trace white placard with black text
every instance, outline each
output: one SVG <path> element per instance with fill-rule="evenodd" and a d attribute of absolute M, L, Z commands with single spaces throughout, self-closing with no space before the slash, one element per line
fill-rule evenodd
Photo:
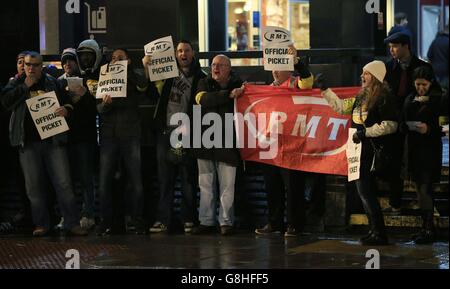
<path fill-rule="evenodd" d="M 349 183 L 351 181 L 358 180 L 360 176 L 360 166 L 361 158 L 362 144 L 361 142 L 357 144 L 353 142 L 353 135 L 356 131 L 356 129 L 354 128 L 349 128 L 348 133 L 348 137 L 346 153 L 348 165 L 348 179 Z"/>
<path fill-rule="evenodd" d="M 122 61 L 118 61 L 113 64 L 106 64 L 101 67 L 100 72 L 100 76 L 96 92 L 96 98 L 102 99 L 106 95 L 110 95 L 112 98 L 117 97 L 126 97 L 127 89 L 127 69 L 128 63 L 127 59 Z"/>
<path fill-rule="evenodd" d="M 264 69 L 270 71 L 294 71 L 294 56 L 288 53 L 288 46 L 292 45 L 291 36 L 290 32 L 284 28 L 271 26 L 266 26 L 263 30 L 263 47 Z"/>
<path fill-rule="evenodd" d="M 42 140 L 64 132 L 70 130 L 64 117 L 59 116 L 55 113 L 56 109 L 60 107 L 59 102 L 56 95 L 54 91 L 36 96 L 26 100 L 27 107 L 31 115 L 32 119 Z"/>
<path fill-rule="evenodd" d="M 148 69 L 150 80 L 153 81 L 161 80 L 180 76 L 176 60 L 172 38 L 172 36 L 168 36 L 153 41 L 144 46 L 145 55 L 151 55 L 151 61 Z"/>

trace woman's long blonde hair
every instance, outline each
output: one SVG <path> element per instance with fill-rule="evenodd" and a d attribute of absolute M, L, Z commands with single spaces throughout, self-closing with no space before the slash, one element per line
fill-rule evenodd
<path fill-rule="evenodd" d="M 366 106 L 368 112 L 374 106 L 381 94 L 385 94 L 389 91 L 389 87 L 386 81 L 382 82 L 380 82 L 377 78 L 373 77 L 372 76 L 372 81 L 369 86 L 362 89 L 360 91 L 357 96 L 357 98 L 360 102 L 361 107 Z"/>

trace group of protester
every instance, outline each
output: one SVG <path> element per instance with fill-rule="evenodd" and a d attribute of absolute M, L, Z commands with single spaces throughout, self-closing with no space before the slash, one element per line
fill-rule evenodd
<path fill-rule="evenodd" d="M 189 149 L 173 147 L 170 142 L 171 133 L 178 127 L 169 120 L 177 113 L 193 114 L 193 105 L 200 105 L 202 116 L 214 112 L 224 119 L 226 114 L 234 113 L 234 100 L 245 93 L 245 84 L 233 70 L 230 59 L 224 55 L 217 55 L 212 60 L 210 74 L 203 73 L 190 41 L 181 40 L 176 47 L 175 55 L 180 72 L 178 77 L 157 81 L 150 81 L 148 71 L 152 56 L 142 58 L 143 74 L 132 68 L 130 56 L 125 48 L 113 49 L 110 64 L 124 60 L 128 61 L 128 75 L 126 97 L 95 99 L 102 54 L 97 42 L 91 39 L 83 41 L 77 48 L 64 49 L 61 59 L 65 74 L 56 79 L 43 72 L 43 57 L 37 52 L 24 51 L 17 58 L 18 72 L 1 91 L 0 102 L 7 110 L 12 111 L 9 135 L 12 146 L 17 148 L 25 181 L 26 193 L 30 203 L 35 236 L 46 236 L 51 230 L 47 197 L 49 182 L 55 191 L 64 229 L 72 235 L 86 235 L 96 223 L 94 208 L 95 193 L 94 178 L 96 174 L 95 151 L 99 147 L 99 182 L 97 196 L 100 206 L 96 232 L 99 236 L 111 234 L 113 224 L 112 194 L 114 174 L 118 165 L 123 165 L 131 190 L 126 196 L 130 201 L 133 232 L 138 234 L 166 232 L 171 224 L 175 181 L 178 172 L 183 195 L 181 215 L 185 233 L 204 234 L 216 232 L 218 222 L 222 236 L 234 233 L 234 200 L 237 169 L 242 161 L 237 147 L 226 148 L 224 139 L 221 147 Z M 369 221 L 370 233 L 361 239 L 363 244 L 380 245 L 388 243 L 382 212 L 376 196 L 371 187 L 375 175 L 371 169 L 375 147 L 384 145 L 393 159 L 385 175 L 390 184 L 391 196 L 391 211 L 399 210 L 403 183 L 401 172 L 403 151 L 407 152 L 407 167 L 416 184 L 423 221 L 422 231 L 413 239 L 418 243 L 428 243 L 434 240 L 432 184 L 440 178 L 442 144 L 439 122 L 441 89 L 434 75 L 431 65 L 412 55 L 409 35 L 399 30 L 385 39 L 393 59 L 387 63 L 373 61 L 364 66 L 361 76 L 362 88 L 354 98 L 342 100 L 329 88 L 323 75 L 316 75 L 315 83 L 333 110 L 343 114 L 351 114 L 352 127 L 358 130 L 353 136 L 354 143 L 362 142 L 360 177 L 355 184 Z M 301 235 L 307 218 L 304 195 L 306 179 L 324 184 L 324 175 L 281 168 L 265 164 L 259 164 L 263 173 L 267 193 L 269 220 L 265 227 L 255 229 L 256 234 L 284 233 L 288 237 Z M 159 198 L 154 223 L 147 228 L 144 216 L 140 142 L 142 128 L 139 116 L 139 92 L 157 100 L 154 116 L 156 131 L 156 165 L 158 176 Z M 41 141 L 26 104 L 26 100 L 49 91 L 55 91 L 61 106 L 55 110 L 56 115 L 67 118 L 70 130 Z M 290 46 L 289 51 L 295 58 L 295 71 L 273 71 L 273 86 L 306 89 L 313 88 L 314 78 L 307 66 L 297 55 L 296 47 Z M 80 213 L 75 201 L 74 180 L 78 180 L 83 196 L 83 207 Z M 82 85 L 69 88 L 67 77 L 82 77 Z M 197 213 L 197 184 L 200 190 L 200 200 Z M 100 133 L 97 139 L 97 118 L 99 122 Z M 413 127 L 407 125 L 412 121 L 419 123 Z M 216 218 L 217 198 L 219 206 L 218 218 Z"/>

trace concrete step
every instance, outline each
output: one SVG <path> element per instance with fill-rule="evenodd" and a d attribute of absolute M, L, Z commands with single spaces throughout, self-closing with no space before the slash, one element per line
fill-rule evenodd
<path fill-rule="evenodd" d="M 419 204 L 416 197 L 403 196 L 402 201 L 402 215 L 420 215 L 420 211 Z M 440 198 L 434 198 L 434 202 L 435 210 L 442 216 L 449 216 L 449 200 Z M 378 198 L 381 208 L 384 209 L 389 207 L 389 197 L 380 197 Z"/>
<path fill-rule="evenodd" d="M 420 216 L 415 216 L 407 215 L 395 216 L 385 215 L 384 217 L 385 225 L 389 227 L 421 227 L 422 221 Z M 352 214 L 350 217 L 350 225 L 368 225 L 368 220 L 366 214 Z M 434 220 L 436 228 L 445 229 L 449 229 L 449 217 L 440 217 L 435 214 Z"/>
<path fill-rule="evenodd" d="M 415 197 L 403 197 L 402 200 L 402 208 L 409 209 L 419 209 L 418 204 L 417 198 Z M 389 207 L 389 198 L 387 197 L 380 197 L 378 198 L 381 208 L 383 209 Z M 447 208 L 449 200 L 448 199 L 434 198 L 435 205 L 436 203 L 443 204 L 447 204 Z"/>
<path fill-rule="evenodd" d="M 444 181 L 445 180 L 441 180 L 440 183 L 433 184 L 433 195 L 435 196 L 448 198 L 448 192 L 449 184 L 448 180 Z M 416 193 L 416 188 L 414 182 L 406 180 L 404 183 L 404 190 L 403 188 L 404 193 Z M 388 194 L 389 190 L 389 186 L 386 182 L 382 181 L 378 181 L 378 190 L 382 196 L 383 195 Z"/>

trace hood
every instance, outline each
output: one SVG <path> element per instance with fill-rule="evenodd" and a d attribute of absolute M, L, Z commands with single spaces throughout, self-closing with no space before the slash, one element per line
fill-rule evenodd
<path fill-rule="evenodd" d="M 79 71 L 83 74 L 87 74 L 85 73 L 89 72 L 91 73 L 97 70 L 100 64 L 102 58 L 102 54 L 99 46 L 97 42 L 93 39 L 88 39 L 80 43 L 77 49 L 77 56 L 80 52 L 87 51 L 92 51 L 94 52 L 96 57 L 95 62 L 93 67 L 82 71 L 81 66 Z M 80 63 L 79 61 L 76 62 Z"/>

